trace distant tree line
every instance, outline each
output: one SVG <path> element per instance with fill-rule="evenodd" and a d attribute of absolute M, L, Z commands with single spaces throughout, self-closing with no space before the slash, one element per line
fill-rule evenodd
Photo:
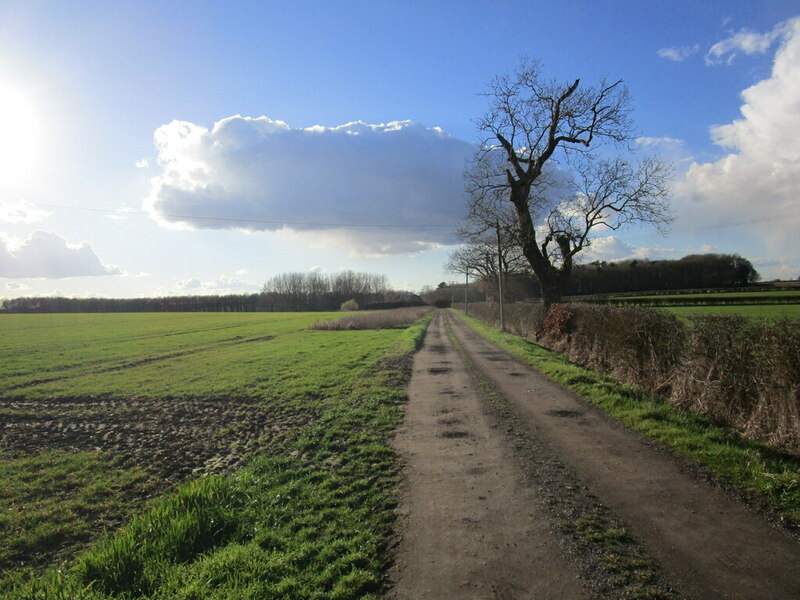
<path fill-rule="evenodd" d="M 348 270 L 333 274 L 327 274 L 311 272 L 294 272 L 277 275 L 266 282 L 261 293 L 273 306 L 275 311 L 321 311 L 338 310 L 345 301 L 354 299 L 361 308 L 376 303 L 385 301 L 390 291 L 387 277 L 383 275 L 355 272 Z"/>
<path fill-rule="evenodd" d="M 577 266 L 566 288 L 566 295 L 583 295 L 628 292 L 710 288 L 730 288 L 743 287 L 759 281 L 760 276 L 750 261 L 735 254 L 692 254 L 677 260 L 630 260 L 615 262 L 596 262 Z"/>
<path fill-rule="evenodd" d="M 734 254 L 695 254 L 676 260 L 660 260 L 636 259 L 613 262 L 597 261 L 587 264 L 576 265 L 573 269 L 571 278 L 564 289 L 564 294 L 569 296 L 664 290 L 715 288 L 735 288 L 744 287 L 759 281 L 760 276 L 749 260 Z M 541 293 L 538 280 L 530 271 L 516 271 L 502 274 L 505 299 L 510 302 L 539 297 Z M 497 271 L 492 272 L 488 266 L 483 272 L 478 264 L 474 261 L 465 265 L 477 279 L 470 283 L 469 301 L 497 301 Z M 428 303 L 443 302 L 452 299 L 455 303 L 464 302 L 464 284 L 442 282 L 436 289 L 429 287 L 423 289 L 422 296 Z M 466 256 L 454 254 L 451 263 Z M 496 260 L 496 255 L 492 260 L 483 261 L 489 264 Z"/>
<path fill-rule="evenodd" d="M 13 313 L 95 313 L 128 312 L 254 312 L 272 310 L 261 293 L 215 296 L 182 296 L 116 299 L 110 298 L 24 297 L 0 301 L 0 312 Z"/>
<path fill-rule="evenodd" d="M 421 299 L 427 304 L 443 307 L 458 306 L 466 301 L 470 303 L 487 301 L 487 284 L 481 280 L 471 280 L 469 284 L 454 282 L 440 282 L 437 287 L 428 286 L 424 286 L 420 293 Z"/>
<path fill-rule="evenodd" d="M 122 312 L 258 312 L 301 311 L 337 311 L 346 300 L 355 300 L 361 309 L 402 307 L 423 304 L 422 300 L 413 293 L 391 291 L 385 275 L 344 271 L 333 275 L 314 273 L 288 273 L 275 276 L 266 283 L 260 293 L 247 294 L 179 296 L 123 299 L 101 298 L 27 297 L 0 300 L 0 312 L 13 313 L 85 313 Z"/>

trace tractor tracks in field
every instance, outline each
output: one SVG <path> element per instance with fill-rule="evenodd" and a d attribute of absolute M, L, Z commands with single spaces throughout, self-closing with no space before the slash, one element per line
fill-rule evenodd
<path fill-rule="evenodd" d="M 73 373 L 29 380 L 13 384 L 0 388 L 0 396 L 4 393 L 20 390 L 81 377 L 100 375 L 115 372 L 119 372 L 152 364 L 218 350 L 222 348 L 244 344 L 264 342 L 275 339 L 274 334 L 255 337 L 236 336 L 215 341 L 210 345 L 169 352 L 159 355 L 140 358 L 136 360 L 106 367 L 107 362 L 102 360 L 63 367 L 63 369 L 73 369 L 81 367 L 101 367 Z"/>
<path fill-rule="evenodd" d="M 32 456 L 49 451 L 84 452 L 106 451 L 123 467 L 141 467 L 155 475 L 162 486 L 170 487 L 200 474 L 225 473 L 236 469 L 252 455 L 282 446 L 295 437 L 317 417 L 312 410 L 277 405 L 257 398 L 238 397 L 187 397 L 146 398 L 128 397 L 108 398 L 76 397 L 74 398 L 0 399 L 0 451 L 6 457 Z"/>
<path fill-rule="evenodd" d="M 423 346 L 415 358 L 405 424 L 398 433 L 395 443 L 407 466 L 399 514 L 400 543 L 392 573 L 391 599 L 402 600 L 492 598 L 615 598 L 780 599 L 800 597 L 800 546 L 796 539 L 770 525 L 761 515 L 751 512 L 727 492 L 699 479 L 686 461 L 631 432 L 595 408 L 482 338 L 447 311 L 439 311 L 431 324 Z"/>

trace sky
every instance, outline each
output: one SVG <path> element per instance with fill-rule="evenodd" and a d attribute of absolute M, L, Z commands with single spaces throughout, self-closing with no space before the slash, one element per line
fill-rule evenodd
<path fill-rule="evenodd" d="M 0 297 L 53 295 L 121 297 L 254 292 L 277 273 L 353 270 L 387 275 L 393 287 L 413 291 L 457 278 L 443 269 L 458 240 L 454 233 L 466 210 L 462 173 L 481 136 L 475 123 L 489 106 L 485 93 L 494 77 L 512 72 L 524 57 L 540 61 L 545 78 L 592 85 L 604 77 L 623 80 L 632 97 L 636 153 L 661 157 L 674 165 L 671 206 L 676 219 L 666 236 L 647 228 L 599 232 L 582 260 L 657 259 L 706 252 L 735 253 L 750 259 L 764 279 L 800 277 L 800 0 L 694 1 L 614 0 L 532 1 L 272 1 L 268 2 L 3 0 L 0 4 Z"/>

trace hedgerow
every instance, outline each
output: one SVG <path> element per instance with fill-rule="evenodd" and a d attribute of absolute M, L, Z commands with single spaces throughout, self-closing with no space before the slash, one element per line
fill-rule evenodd
<path fill-rule="evenodd" d="M 538 305 L 519 304 L 506 311 L 506 330 L 563 353 L 573 362 L 637 386 L 674 404 L 705 415 L 715 422 L 724 423 L 746 436 L 800 455 L 800 320 L 756 320 L 733 316 L 695 316 L 683 321 L 667 311 L 641 307 L 615 307 L 584 304 L 555 304 L 545 313 Z M 498 310 L 490 305 L 473 305 L 468 308 L 472 316 L 496 325 L 499 321 Z"/>

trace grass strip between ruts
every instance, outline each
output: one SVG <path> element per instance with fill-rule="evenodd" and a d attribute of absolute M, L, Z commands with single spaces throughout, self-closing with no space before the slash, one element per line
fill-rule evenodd
<path fill-rule="evenodd" d="M 156 501 L 146 512 L 80 554 L 71 566 L 51 569 L 44 576 L 20 581 L 3 596 L 20 600 L 46 599 L 95 600 L 113 598 L 184 599 L 354 599 L 377 598 L 383 590 L 388 545 L 391 538 L 398 471 L 390 436 L 401 421 L 411 354 L 420 344 L 429 321 L 429 316 L 400 334 L 395 344 L 348 389 L 332 399 L 300 436 L 280 451 L 255 457 L 242 469 L 227 475 L 202 477 L 180 486 L 176 493 Z"/>
<path fill-rule="evenodd" d="M 475 331 L 516 357 L 531 365 L 551 379 L 576 393 L 625 425 L 670 448 L 679 454 L 704 466 L 716 475 L 751 493 L 774 512 L 790 528 L 800 527 L 800 459 L 780 453 L 762 444 L 743 438 L 730 430 L 712 423 L 701 415 L 688 412 L 633 387 L 619 382 L 609 377 L 571 363 L 565 356 L 542 347 L 524 338 L 502 332 L 459 311 L 452 312 Z"/>

